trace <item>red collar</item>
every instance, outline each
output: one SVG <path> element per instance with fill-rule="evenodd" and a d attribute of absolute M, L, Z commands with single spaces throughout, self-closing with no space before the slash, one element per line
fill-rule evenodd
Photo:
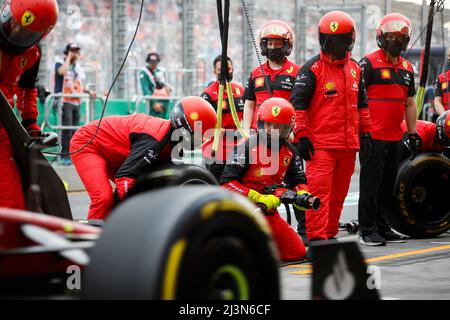
<path fill-rule="evenodd" d="M 288 64 L 289 64 L 289 60 L 285 57 L 285 59 L 281 66 L 281 68 L 276 70 L 271 68 L 269 64 L 269 63 L 268 59 L 265 64 L 265 68 L 269 71 L 278 72 L 278 71 L 286 69 Z"/>

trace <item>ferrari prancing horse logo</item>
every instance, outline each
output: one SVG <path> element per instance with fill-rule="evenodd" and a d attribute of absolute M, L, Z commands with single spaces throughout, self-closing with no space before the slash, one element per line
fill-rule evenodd
<path fill-rule="evenodd" d="M 22 58 L 20 61 L 20 69 L 23 69 L 26 65 L 28 61 L 26 58 Z"/>
<path fill-rule="evenodd" d="M 283 162 L 285 167 L 287 167 L 289 164 L 291 158 L 289 156 L 285 156 L 284 159 L 284 161 Z"/>
<path fill-rule="evenodd" d="M 276 117 L 280 114 L 281 110 L 282 109 L 278 106 L 273 106 L 272 109 L 272 114 L 275 118 Z"/>
<path fill-rule="evenodd" d="M 31 24 L 35 21 L 36 18 L 34 14 L 31 12 L 27 10 L 23 15 L 21 21 L 22 26 L 27 26 Z"/>
<path fill-rule="evenodd" d="M 330 24 L 330 29 L 333 33 L 337 31 L 339 27 L 339 26 L 338 22 L 334 21 L 333 20 Z"/>

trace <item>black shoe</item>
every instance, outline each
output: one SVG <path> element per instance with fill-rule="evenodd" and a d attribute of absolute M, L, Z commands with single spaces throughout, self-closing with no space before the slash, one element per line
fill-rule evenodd
<path fill-rule="evenodd" d="M 360 238 L 360 243 L 365 245 L 372 246 L 385 246 L 386 244 L 386 240 L 381 236 L 378 233 L 374 232 L 374 233 L 367 235 L 361 235 Z"/>
<path fill-rule="evenodd" d="M 381 233 L 381 234 L 384 239 L 389 243 L 403 243 L 407 241 L 408 237 L 401 235 L 398 234 L 392 231 L 387 231 L 389 232 Z"/>

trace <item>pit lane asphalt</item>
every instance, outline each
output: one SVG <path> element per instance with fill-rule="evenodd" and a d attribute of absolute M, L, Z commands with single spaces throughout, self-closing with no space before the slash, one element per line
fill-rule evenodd
<path fill-rule="evenodd" d="M 450 299 L 450 234 L 446 233 L 438 237 L 431 239 L 410 240 L 406 243 L 394 244 L 389 244 L 385 247 L 369 247 L 360 245 L 364 257 L 368 260 L 370 265 L 374 265 L 380 268 L 381 282 L 380 294 L 383 299 L 422 299 L 431 300 Z M 312 272 L 310 263 L 286 266 L 281 268 L 280 273 L 282 285 L 282 299 L 297 300 L 310 299 Z M 359 173 L 355 172 L 352 178 L 350 189 L 344 207 L 341 222 L 346 222 L 357 218 L 357 204 L 359 185 Z M 69 199 L 75 219 L 86 219 L 89 203 L 89 198 L 85 192 L 69 193 Z M 338 241 L 357 241 L 357 237 L 342 230 L 338 236 Z"/>

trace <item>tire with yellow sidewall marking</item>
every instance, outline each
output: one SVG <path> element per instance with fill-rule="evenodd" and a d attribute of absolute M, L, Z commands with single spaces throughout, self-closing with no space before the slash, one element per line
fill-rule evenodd
<path fill-rule="evenodd" d="M 255 213 L 255 207 L 248 200 L 233 192 L 217 187 L 185 186 L 187 187 L 171 187 L 156 191 L 136 195 L 119 206 L 112 213 L 96 246 L 92 251 L 90 264 L 86 271 L 85 292 L 87 298 L 106 299 L 278 299 L 280 295 L 277 252 L 270 233 L 270 228 L 262 216 Z"/>

